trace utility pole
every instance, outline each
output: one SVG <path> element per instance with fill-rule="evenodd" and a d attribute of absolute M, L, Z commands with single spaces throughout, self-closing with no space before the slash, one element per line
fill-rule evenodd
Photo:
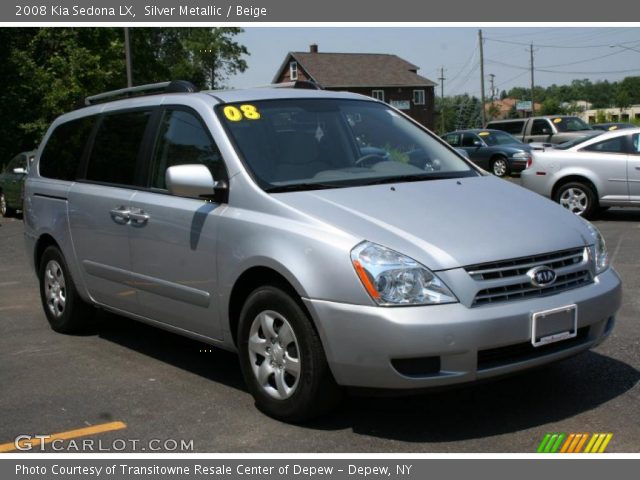
<path fill-rule="evenodd" d="M 484 64 L 483 47 L 483 43 L 482 30 L 478 31 L 480 54 L 480 69 L 481 91 L 481 111 L 482 127 L 483 129 L 486 123 L 485 98 L 484 73 Z"/>
<path fill-rule="evenodd" d="M 445 119 L 444 96 L 444 80 L 446 79 L 444 76 L 444 69 L 445 68 L 441 67 L 440 77 L 437 79 L 440 80 L 441 92 L 441 106 L 440 110 L 441 124 L 441 133 L 445 133 Z"/>
<path fill-rule="evenodd" d="M 534 89 L 534 57 L 533 53 L 534 51 L 533 47 L 533 43 L 531 43 L 530 48 L 530 59 L 531 81 L 531 116 L 535 116 L 535 110 Z"/>
<path fill-rule="evenodd" d="M 125 26 L 124 31 L 125 55 L 126 69 L 127 83 L 127 87 L 132 87 L 132 67 L 130 47 L 129 32 L 129 28 Z"/>
<path fill-rule="evenodd" d="M 495 99 L 495 91 L 494 84 L 495 74 L 489 74 L 490 80 L 490 101 L 493 105 L 493 103 Z"/>

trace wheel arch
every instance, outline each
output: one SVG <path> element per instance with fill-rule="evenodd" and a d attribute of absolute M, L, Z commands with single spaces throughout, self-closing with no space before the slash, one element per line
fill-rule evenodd
<path fill-rule="evenodd" d="M 592 189 L 597 201 L 599 200 L 599 195 L 597 186 L 590 178 L 585 175 L 580 174 L 576 173 L 565 176 L 557 180 L 554 184 L 551 193 L 551 198 L 555 200 L 558 191 L 562 186 L 572 182 L 581 183 L 585 184 Z"/>
<path fill-rule="evenodd" d="M 304 293 L 291 282 L 280 271 L 268 266 L 261 265 L 257 266 L 253 266 L 244 271 L 235 281 L 229 297 L 227 306 L 228 310 L 228 321 L 229 329 L 234 346 L 237 346 L 237 331 L 240 319 L 240 314 L 245 303 L 249 295 L 257 288 L 264 285 L 270 285 L 279 287 L 291 295 L 307 315 L 315 329 L 316 327 L 313 318 L 302 301 Z"/>

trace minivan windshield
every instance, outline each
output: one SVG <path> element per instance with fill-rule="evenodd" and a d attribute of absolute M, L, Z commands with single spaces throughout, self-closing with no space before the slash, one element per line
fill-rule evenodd
<path fill-rule="evenodd" d="M 217 114 L 227 128 L 248 168 L 262 189 L 271 192 L 277 192 L 353 186 L 476 176 L 481 175 L 456 154 L 438 140 L 386 105 L 371 101 L 331 99 L 280 99 L 238 104 L 224 104 L 216 107 Z"/>

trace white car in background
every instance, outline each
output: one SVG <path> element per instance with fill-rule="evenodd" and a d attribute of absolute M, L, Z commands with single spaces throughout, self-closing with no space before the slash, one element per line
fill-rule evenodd
<path fill-rule="evenodd" d="M 576 214 L 587 218 L 591 217 L 600 209 L 605 209 L 612 206 L 640 206 L 640 128 L 633 128 L 608 132 L 591 138 L 575 141 L 533 152 L 533 157 L 521 175 L 522 186 L 552 199 Z"/>

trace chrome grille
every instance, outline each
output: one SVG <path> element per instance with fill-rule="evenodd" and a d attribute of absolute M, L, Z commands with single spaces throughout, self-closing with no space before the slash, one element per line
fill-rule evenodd
<path fill-rule="evenodd" d="M 582 286 L 591 283 L 593 279 L 589 253 L 587 248 L 578 248 L 569 250 L 476 265 L 465 267 L 469 275 L 477 282 L 479 290 L 473 300 L 472 306 L 550 295 Z M 546 266 L 552 268 L 556 273 L 556 280 L 552 285 L 541 287 L 533 286 L 526 274 L 529 270 L 539 266 Z"/>

